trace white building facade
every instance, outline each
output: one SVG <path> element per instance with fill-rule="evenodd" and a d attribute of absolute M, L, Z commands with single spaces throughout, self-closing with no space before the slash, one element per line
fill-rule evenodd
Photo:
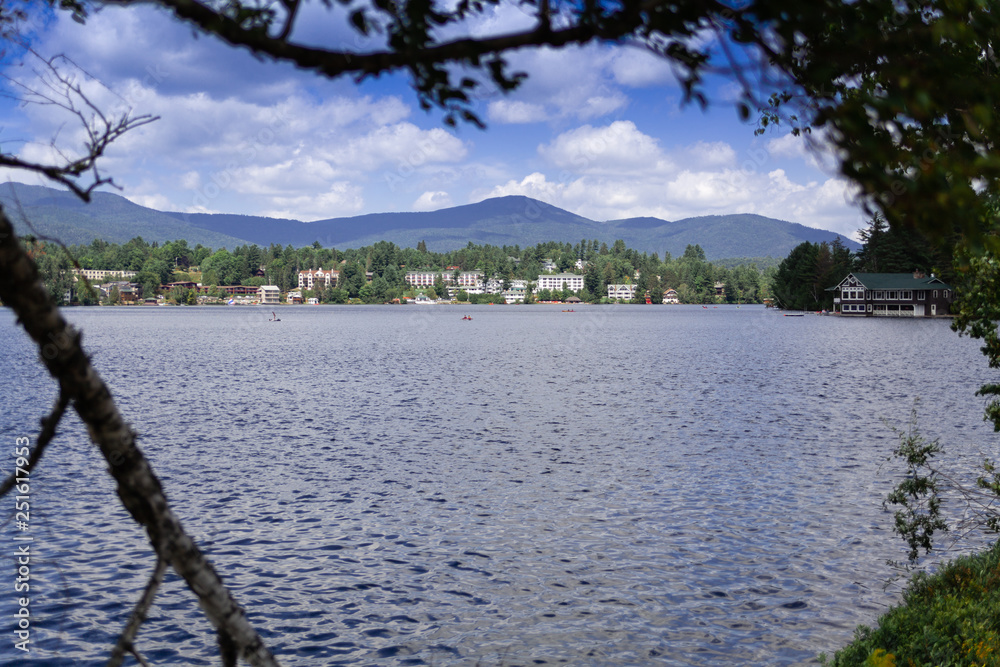
<path fill-rule="evenodd" d="M 630 301 L 634 299 L 636 288 L 636 284 L 607 284 L 607 297 L 612 300 L 625 300 Z"/>
<path fill-rule="evenodd" d="M 298 289 L 314 290 L 316 287 L 323 288 L 331 286 L 337 286 L 339 278 L 339 270 L 324 270 L 321 268 L 313 270 L 300 271 L 298 277 Z"/>
<path fill-rule="evenodd" d="M 81 276 L 92 282 L 105 282 L 107 278 L 119 276 L 122 278 L 134 278 L 137 272 L 133 271 L 111 270 L 79 269 L 73 268 L 74 281 L 78 280 Z"/>
<path fill-rule="evenodd" d="M 264 285 L 259 288 L 258 295 L 261 304 L 276 305 L 280 303 L 280 290 L 277 286 L 271 285 Z"/>
<path fill-rule="evenodd" d="M 562 273 L 551 275 L 538 275 L 537 290 L 562 290 L 564 285 L 571 291 L 578 291 L 583 289 L 584 285 L 584 279 L 583 275 L 575 274 Z"/>

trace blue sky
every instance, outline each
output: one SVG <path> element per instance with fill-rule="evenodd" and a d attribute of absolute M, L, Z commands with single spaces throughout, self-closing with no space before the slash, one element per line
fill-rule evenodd
<path fill-rule="evenodd" d="M 160 116 L 158 121 L 127 134 L 113 146 L 102 166 L 131 201 L 160 210 L 237 213 L 310 220 L 387 211 L 425 211 L 510 194 L 528 195 L 598 221 L 647 215 L 672 220 L 699 215 L 756 213 L 853 236 L 866 221 L 844 181 L 799 139 L 781 129 L 754 137 L 754 125 L 739 122 L 728 83 L 722 82 L 713 91 L 719 101 L 707 110 L 681 104 L 681 92 L 667 65 L 638 48 L 598 46 L 516 53 L 511 68 L 528 70 L 531 78 L 513 95 L 484 94 L 475 107 L 489 129 L 444 126 L 440 112 L 422 112 L 405 78 L 395 74 L 357 86 L 349 79 L 328 81 L 288 66 L 261 62 L 171 19 L 164 11 L 147 6 L 127 9 L 105 8 L 80 25 L 61 12 L 39 29 L 32 44 L 41 55 L 66 54 L 91 78 L 80 78 L 90 98 L 104 109 Z M 0 106 L 0 142 L 27 159 L 51 157 L 54 144 L 69 152 L 82 138 L 78 125 L 54 107 Z M 341 22 L 316 6 L 293 37 L 308 42 L 355 40 Z M 514 4 L 503 5 L 473 27 L 473 31 L 512 30 L 529 20 Z M 28 85 L 37 85 L 31 66 L 7 66 L 5 74 Z M 6 171 L 3 179 L 38 183 L 23 173 Z"/>

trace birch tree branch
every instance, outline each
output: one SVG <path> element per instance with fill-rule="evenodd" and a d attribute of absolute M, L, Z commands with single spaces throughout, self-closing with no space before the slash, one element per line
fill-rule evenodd
<path fill-rule="evenodd" d="M 126 653 L 131 653 L 143 666 L 147 664 L 138 652 L 134 645 L 135 639 L 142 624 L 146 619 L 156 593 L 162 583 L 168 566 L 165 560 L 158 557 L 153 572 L 147 585 L 136 605 L 112 652 L 111 657 L 107 663 L 108 667 L 121 667 Z"/>
<path fill-rule="evenodd" d="M 18 240 L 13 225 L 0 207 L 0 300 L 15 312 L 21 325 L 38 346 L 44 364 L 87 427 L 91 439 L 99 448 L 117 485 L 117 494 L 133 519 L 144 528 L 154 552 L 179 574 L 195 594 L 206 616 L 219 634 L 236 647 L 239 654 L 253 666 L 271 667 L 279 664 L 194 541 L 185 531 L 170 506 L 160 483 L 136 442 L 136 434 L 122 417 L 106 385 L 92 365 L 81 344 L 81 334 L 66 322 L 47 294 L 34 264 Z"/>
<path fill-rule="evenodd" d="M 28 459 L 28 464 L 23 468 L 30 473 L 41 458 L 47 446 L 55 434 L 56 429 L 68 405 L 69 399 L 64 393 L 60 392 L 57 402 L 49 416 L 42 420 L 42 427 L 37 440 L 36 445 Z M 0 486 L 0 497 L 4 496 L 15 486 L 17 475 L 16 470 Z"/>

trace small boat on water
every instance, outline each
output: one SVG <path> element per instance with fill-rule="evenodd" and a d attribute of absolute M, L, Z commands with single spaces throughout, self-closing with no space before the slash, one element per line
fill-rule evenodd
<path fill-rule="evenodd" d="M 467 315 L 463 317 L 462 320 L 472 320 L 473 318 L 471 316 Z"/>
<path fill-rule="evenodd" d="M 277 318 L 276 314 L 273 310 L 272 313 L 272 318 L 269 318 L 269 322 L 281 322 L 280 318 Z"/>
<path fill-rule="evenodd" d="M 805 313 L 784 313 L 785 318 L 786 317 L 803 317 Z"/>

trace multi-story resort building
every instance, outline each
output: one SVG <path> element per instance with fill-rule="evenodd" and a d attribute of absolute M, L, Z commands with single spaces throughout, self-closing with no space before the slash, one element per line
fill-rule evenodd
<path fill-rule="evenodd" d="M 470 293 L 483 293 L 483 271 L 459 271 L 456 282 L 454 269 L 450 271 L 410 271 L 405 274 L 405 281 L 410 285 L 416 287 L 432 287 L 440 276 L 445 285 L 454 285 L 463 290 Z"/>
<path fill-rule="evenodd" d="M 258 293 L 261 304 L 272 305 L 276 305 L 280 303 L 280 290 L 277 286 L 271 285 L 264 285 L 259 288 Z"/>
<path fill-rule="evenodd" d="M 561 273 L 552 275 L 538 275 L 537 290 L 562 290 L 564 287 L 572 291 L 578 291 L 584 288 L 584 275 L 576 274 Z"/>
<path fill-rule="evenodd" d="M 338 285 L 339 275 L 339 270 L 324 270 L 321 268 L 317 269 L 300 271 L 298 277 L 298 289 L 314 290 L 317 286 L 324 288 Z"/>
<path fill-rule="evenodd" d="M 72 271 L 74 277 L 74 281 L 79 279 L 81 276 L 92 282 L 105 282 L 108 278 L 118 276 L 122 278 L 133 278 L 138 273 L 134 271 L 112 270 L 78 269 L 74 268 Z"/>
<path fill-rule="evenodd" d="M 527 280 L 511 280 L 509 283 L 508 289 L 503 291 L 505 302 L 509 304 L 514 303 L 523 303 L 525 299 L 527 290 Z"/>
<path fill-rule="evenodd" d="M 442 271 L 411 271 L 406 273 L 405 278 L 406 283 L 415 287 L 432 287 L 435 283 L 439 275 L 445 283 L 450 282 L 451 276 Z"/>

